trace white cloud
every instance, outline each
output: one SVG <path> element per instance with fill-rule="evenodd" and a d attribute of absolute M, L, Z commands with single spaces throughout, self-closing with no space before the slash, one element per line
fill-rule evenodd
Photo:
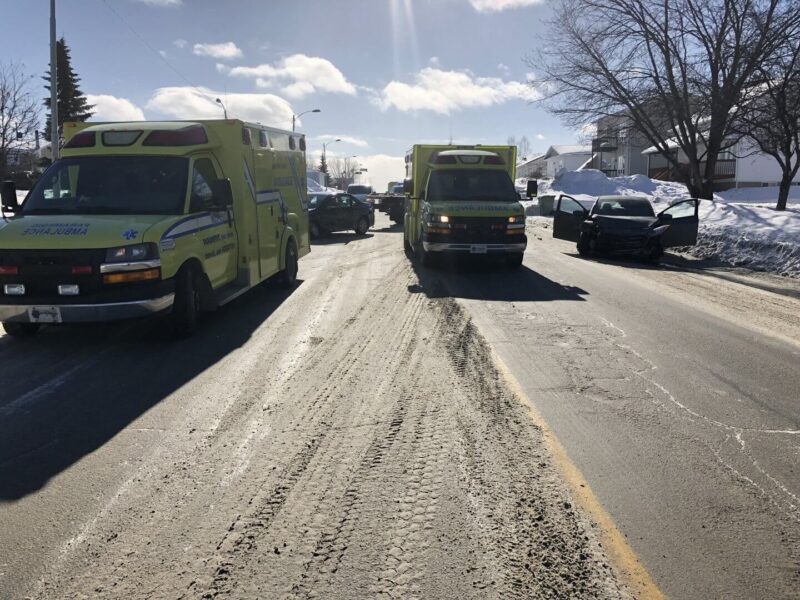
<path fill-rule="evenodd" d="M 124 98 L 117 97 L 110 95 L 99 95 L 87 94 L 87 100 L 90 105 L 94 105 L 93 112 L 92 121 L 136 121 L 145 120 L 145 115 L 141 109 L 130 101 Z"/>
<path fill-rule="evenodd" d="M 393 156 L 382 154 L 377 155 L 359 156 L 357 160 L 360 165 L 367 168 L 366 179 L 368 183 L 372 185 L 375 190 L 380 191 L 386 191 L 389 181 L 402 181 L 405 176 L 405 162 L 403 156 Z"/>
<path fill-rule="evenodd" d="M 233 42 L 225 42 L 223 43 L 197 43 L 193 45 L 193 54 L 200 56 L 206 56 L 221 60 L 229 60 L 243 57 L 242 50 Z"/>
<path fill-rule="evenodd" d="M 284 128 L 290 126 L 293 112 L 291 105 L 284 99 L 272 94 L 246 93 L 221 93 L 205 88 L 179 87 L 164 87 L 156 90 L 146 105 L 146 109 L 179 119 L 212 118 L 222 118 L 223 114 L 222 108 L 215 102 L 215 98 L 222 98 L 226 106 L 229 118 L 238 118 Z"/>
<path fill-rule="evenodd" d="M 177 39 L 173 41 L 173 45 L 181 49 L 185 48 L 188 44 L 188 42 L 184 39 Z"/>
<path fill-rule="evenodd" d="M 284 85 L 283 92 L 294 98 L 301 98 L 316 91 L 352 95 L 356 95 L 357 91 L 355 86 L 347 80 L 340 70 L 332 63 L 326 59 L 319 57 L 312 57 L 302 54 L 296 54 L 280 60 L 274 64 L 263 64 L 253 67 L 235 67 L 230 71 L 230 75 L 255 79 L 257 87 L 266 88 L 278 84 Z"/>
<path fill-rule="evenodd" d="M 541 96 L 537 90 L 526 83 L 517 81 L 505 81 L 499 78 L 489 77 L 477 77 L 467 71 L 445 71 L 429 67 L 423 69 L 417 73 L 413 84 L 396 81 L 388 83 L 374 101 L 384 111 L 392 107 L 404 112 L 426 110 L 444 114 L 467 108 L 487 107 L 516 99 L 528 101 L 538 100 Z"/>
<path fill-rule="evenodd" d="M 440 58 L 436 56 L 433 56 L 429 58 L 429 64 L 435 67 L 439 67 L 441 66 L 441 62 Z"/>
<path fill-rule="evenodd" d="M 182 4 L 182 0 L 135 0 L 138 2 L 153 6 L 178 6 Z"/>
<path fill-rule="evenodd" d="M 338 139 L 343 143 L 346 143 L 358 147 L 365 148 L 369 146 L 368 142 L 363 139 L 345 135 L 322 134 L 324 135 L 316 136 L 312 139 L 321 143 L 328 143 Z"/>
<path fill-rule="evenodd" d="M 222 63 L 216 63 L 215 66 L 217 72 L 222 73 L 226 73 L 230 70 L 229 66 Z"/>
<path fill-rule="evenodd" d="M 544 140 L 545 138 L 545 136 L 543 134 L 539 133 L 537 133 L 535 137 L 536 137 L 537 140 Z"/>
<path fill-rule="evenodd" d="M 470 4 L 479 12 L 497 12 L 509 9 L 519 8 L 543 3 L 545 0 L 469 0 Z"/>

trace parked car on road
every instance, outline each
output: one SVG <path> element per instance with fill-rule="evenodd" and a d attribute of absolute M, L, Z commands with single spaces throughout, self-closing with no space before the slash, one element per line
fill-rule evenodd
<path fill-rule="evenodd" d="M 340 231 L 353 230 L 360 235 L 364 235 L 374 223 L 374 211 L 370 204 L 348 193 L 328 194 L 309 194 L 309 225 L 311 237 L 317 238 L 326 233 Z"/>
<path fill-rule="evenodd" d="M 584 257 L 594 253 L 625 254 L 639 256 L 655 262 L 662 257 L 665 248 L 696 245 L 699 223 L 697 199 L 680 200 L 657 214 L 648 198 L 633 196 L 599 196 L 589 211 L 573 197 L 561 193 L 556 199 L 553 226 L 553 237 L 576 242 L 579 254 Z"/>

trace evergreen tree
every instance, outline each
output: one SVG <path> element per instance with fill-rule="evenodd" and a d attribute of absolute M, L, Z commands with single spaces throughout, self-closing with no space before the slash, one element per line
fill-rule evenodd
<path fill-rule="evenodd" d="M 319 170 L 321 172 L 325 175 L 325 186 L 329 188 L 330 182 L 329 168 L 327 163 L 325 154 L 323 153 L 321 156 Z"/>
<path fill-rule="evenodd" d="M 57 96 L 59 134 L 63 132 L 63 123 L 67 121 L 85 121 L 93 115 L 92 109 L 94 105 L 89 105 L 86 98 L 79 88 L 80 79 L 72 68 L 71 63 L 70 51 L 63 37 L 57 41 L 56 53 L 57 59 L 57 83 L 58 87 Z M 50 95 L 43 101 L 48 110 L 44 135 L 45 139 L 50 141 L 51 124 Z M 48 71 L 43 78 L 47 83 L 44 87 L 50 92 L 50 76 Z"/>

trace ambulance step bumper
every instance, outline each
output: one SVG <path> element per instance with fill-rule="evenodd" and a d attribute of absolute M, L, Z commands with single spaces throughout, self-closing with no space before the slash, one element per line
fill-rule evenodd
<path fill-rule="evenodd" d="M 423 247 L 426 252 L 459 252 L 475 254 L 517 253 L 521 253 L 525 251 L 526 243 L 515 243 L 503 244 L 489 243 L 485 244 L 463 243 L 451 243 L 423 242 Z"/>
<path fill-rule="evenodd" d="M 0 305 L 0 322 L 37 323 L 67 323 L 98 322 L 120 320 L 150 316 L 169 309 L 174 303 L 174 292 L 157 298 L 127 302 L 98 304 L 26 305 Z"/>

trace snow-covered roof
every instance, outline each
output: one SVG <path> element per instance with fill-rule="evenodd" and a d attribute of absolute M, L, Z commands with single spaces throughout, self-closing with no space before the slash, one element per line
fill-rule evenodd
<path fill-rule="evenodd" d="M 517 168 L 534 163 L 536 161 L 537 161 L 541 160 L 545 158 L 545 154 L 540 154 L 528 159 L 527 159 L 517 164 Z"/>
<path fill-rule="evenodd" d="M 554 145 L 549 147 L 544 156 L 545 159 L 553 157 L 553 156 L 569 154 L 591 154 L 591 145 Z"/>

